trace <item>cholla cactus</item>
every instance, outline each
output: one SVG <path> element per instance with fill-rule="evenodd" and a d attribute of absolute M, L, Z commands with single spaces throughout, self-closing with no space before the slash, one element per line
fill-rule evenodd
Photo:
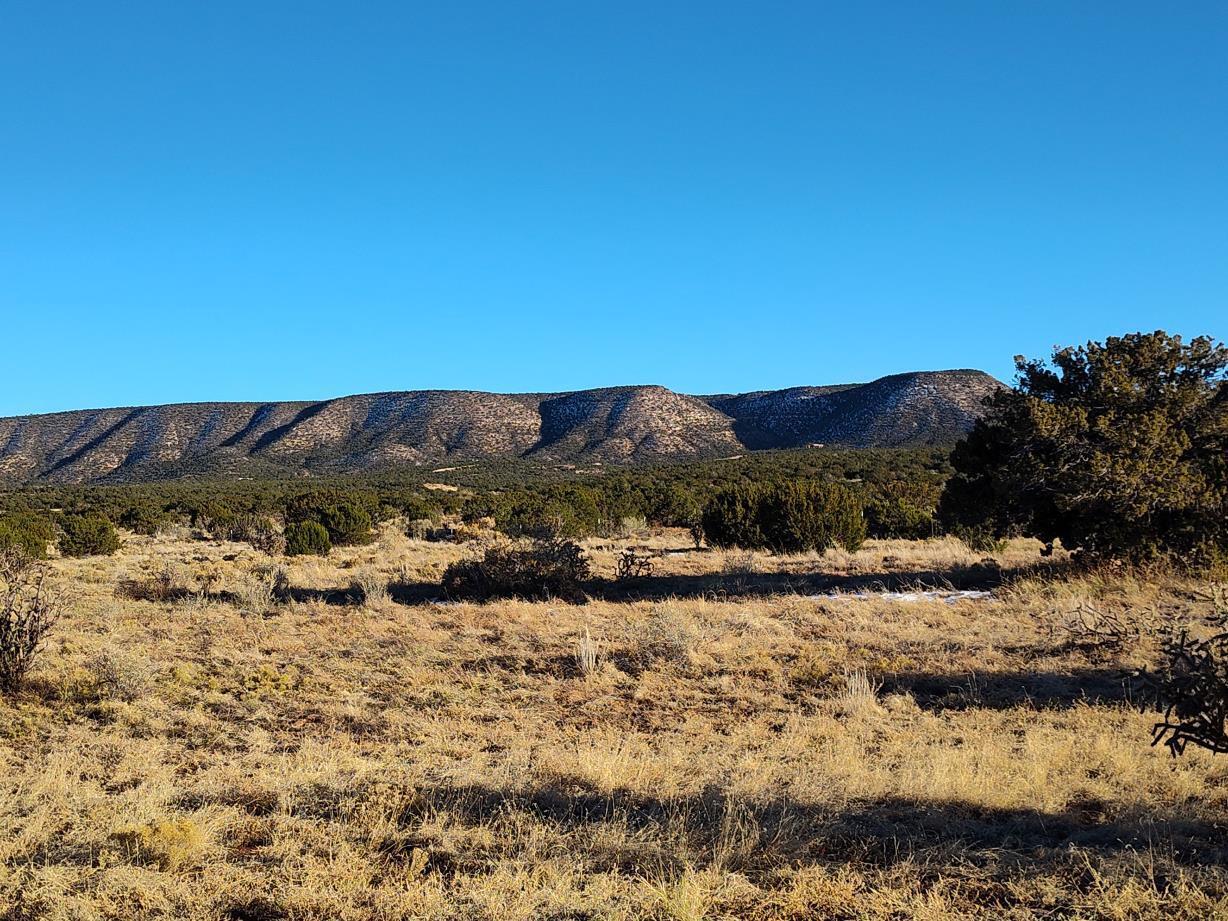
<path fill-rule="evenodd" d="M 1228 632 L 1220 622 L 1220 631 L 1204 639 L 1195 639 L 1183 628 L 1164 643 L 1165 662 L 1162 668 L 1149 678 L 1156 708 L 1163 713 L 1163 720 L 1154 725 L 1153 744 L 1164 743 L 1174 756 L 1182 754 L 1190 743 L 1215 753 L 1228 753 L 1228 734 L 1224 725 L 1228 719 Z"/>
<path fill-rule="evenodd" d="M 654 566 L 653 561 L 648 555 L 638 554 L 633 550 L 627 549 L 620 556 L 617 564 L 616 577 L 619 581 L 625 581 L 630 579 L 646 577 L 652 574 Z"/>
<path fill-rule="evenodd" d="M 0 553 L 0 692 L 10 693 L 19 689 L 36 657 L 46 634 L 54 624 L 59 600 L 46 587 L 46 567 L 33 562 L 20 552 L 4 551 Z"/>

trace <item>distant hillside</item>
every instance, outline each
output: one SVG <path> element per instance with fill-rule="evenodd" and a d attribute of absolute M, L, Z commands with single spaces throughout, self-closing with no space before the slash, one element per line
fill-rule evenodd
<path fill-rule="evenodd" d="M 747 450 L 790 448 L 819 444 L 864 447 L 890 447 L 953 443 L 978 416 L 983 398 L 1002 385 L 981 371 L 957 371 L 901 373 L 865 384 L 799 388 L 731 395 L 687 396 L 656 386 L 633 386 L 555 394 L 497 394 L 467 391 L 415 391 L 352 396 L 319 402 L 205 403 L 78 411 L 0 419 L 0 482 L 126 482 L 189 475 L 274 476 L 352 472 L 459 459 L 535 458 L 545 461 L 617 464 L 730 455 Z"/>

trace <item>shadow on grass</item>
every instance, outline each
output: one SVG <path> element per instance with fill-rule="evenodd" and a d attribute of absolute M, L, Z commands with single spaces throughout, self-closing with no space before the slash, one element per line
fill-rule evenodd
<path fill-rule="evenodd" d="M 225 604 L 242 607 L 246 600 L 241 593 L 227 589 L 205 592 L 193 590 L 181 586 L 167 587 L 158 585 L 155 580 L 120 580 L 116 590 L 117 597 L 129 600 L 179 604 L 194 599 L 202 599 L 210 603 Z M 322 589 L 299 587 L 291 587 L 282 594 L 274 597 L 275 602 L 293 601 L 298 603 L 315 602 L 341 606 L 353 604 L 357 601 L 351 588 L 338 588 Z"/>
<path fill-rule="evenodd" d="M 626 580 L 592 579 L 580 584 L 576 597 L 553 600 L 580 604 L 592 600 L 617 602 L 656 601 L 671 599 L 741 600 L 785 594 L 816 595 L 839 593 L 867 593 L 924 590 L 992 590 L 1021 572 L 980 565 L 948 570 L 933 570 L 847 575 L 816 573 L 766 573 L 645 576 Z M 388 587 L 392 600 L 406 606 L 451 600 L 438 582 L 393 582 Z M 288 601 L 344 606 L 356 603 L 355 591 L 348 587 L 326 588 L 290 587 L 285 595 Z M 122 586 L 123 598 L 167 602 L 183 601 L 194 594 L 182 588 L 154 595 L 136 584 Z M 212 601 L 242 605 L 242 598 L 236 593 L 224 590 L 207 595 Z"/>
<path fill-rule="evenodd" d="M 981 564 L 961 567 L 848 575 L 825 573 L 715 573 L 699 575 L 653 575 L 620 580 L 591 578 L 579 586 L 576 601 L 594 600 L 624 602 L 695 598 L 714 600 L 735 600 L 786 594 L 816 595 L 865 592 L 869 593 L 921 590 L 992 590 L 1012 579 L 1038 575 L 1054 576 L 1057 572 L 1057 564 L 1005 570 L 995 565 Z M 400 604 L 416 604 L 449 600 L 439 583 L 395 583 L 390 588 L 391 597 Z"/>
<path fill-rule="evenodd" d="M 393 582 L 388 587 L 390 597 L 395 602 L 408 605 L 416 605 L 447 600 L 446 595 L 438 582 Z"/>
<path fill-rule="evenodd" d="M 583 587 L 591 597 L 615 601 L 660 600 L 668 598 L 750 598 L 784 594 L 825 594 L 839 592 L 872 592 L 935 589 L 991 589 L 1001 585 L 1005 578 L 1003 570 L 995 566 L 978 565 L 942 570 L 925 570 L 849 575 L 822 573 L 755 573 L 649 576 L 625 580 L 594 580 Z"/>
<path fill-rule="evenodd" d="M 1081 703 L 1094 704 L 1135 703 L 1143 697 L 1135 670 L 1106 666 L 1078 668 L 1066 672 L 1026 671 L 970 673 L 898 672 L 880 677 L 882 694 L 910 693 L 921 708 L 932 711 L 974 709 L 1010 709 L 1022 705 L 1045 709 L 1069 708 Z"/>
<path fill-rule="evenodd" d="M 697 795 L 668 798 L 621 791 L 599 792 L 577 780 L 561 778 L 557 782 L 517 791 L 478 785 L 444 785 L 415 789 L 377 846 L 385 861 L 444 882 L 478 878 L 515 862 L 563 861 L 576 874 L 612 873 L 632 879 L 667 880 L 707 867 L 736 873 L 770 891 L 788 883 L 782 869 L 814 866 L 903 872 L 923 885 L 943 877 L 961 879 L 960 895 L 968 907 L 993 918 L 1012 906 L 1038 909 L 1043 917 L 1079 917 L 1079 894 L 1104 890 L 1096 862 L 1121 860 L 1132 878 L 1163 892 L 1178 875 L 1216 892 L 1224 887 L 1225 829 L 1188 812 L 1144 807 L 1127 812 L 1089 796 L 1073 800 L 1061 811 L 985 806 L 963 801 L 885 797 L 842 804 L 816 804 L 788 798 L 751 801 L 712 787 Z M 232 905 L 223 915 L 235 921 L 279 921 L 292 915 L 270 897 L 254 896 Z M 1048 875 L 1057 889 L 1019 887 L 1021 878 Z M 579 919 L 591 916 L 579 911 L 541 917 Z"/>
<path fill-rule="evenodd" d="M 661 798 L 623 791 L 597 792 L 579 782 L 563 782 L 516 792 L 479 786 L 444 786 L 420 790 L 398 821 L 401 831 L 384 848 L 398 853 L 433 846 L 420 832 L 441 815 L 472 826 L 508 825 L 523 828 L 524 815 L 573 837 L 595 869 L 641 873 L 651 869 L 703 866 L 717 861 L 745 873 L 769 872 L 783 865 L 857 861 L 888 867 L 899 862 L 932 860 L 1031 864 L 1065 855 L 1074 847 L 1104 855 L 1157 848 L 1181 866 L 1219 867 L 1228 856 L 1224 828 L 1192 815 L 1158 808 L 1114 813 L 1114 806 L 1089 796 L 1077 799 L 1056 813 L 1032 808 L 1002 808 L 952 800 L 925 801 L 896 797 L 858 801 L 842 806 L 785 800 L 748 801 L 714 788 L 693 797 Z M 463 869 L 464 855 L 432 854 L 436 870 Z M 597 835 L 597 827 L 615 825 L 617 835 Z"/>
<path fill-rule="evenodd" d="M 346 588 L 335 588 L 325 589 L 290 587 L 286 593 L 288 600 L 299 603 L 315 602 L 333 606 L 345 606 L 357 604 L 358 599 L 352 589 Z"/>

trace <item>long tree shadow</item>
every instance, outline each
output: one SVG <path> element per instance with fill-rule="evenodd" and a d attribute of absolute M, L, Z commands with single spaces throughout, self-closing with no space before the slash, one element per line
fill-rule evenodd
<path fill-rule="evenodd" d="M 768 573 L 647 576 L 623 580 L 593 579 L 582 582 L 574 598 L 556 599 L 581 603 L 591 600 L 619 602 L 658 601 L 673 598 L 693 598 L 735 600 L 786 594 L 820 595 L 842 593 L 865 593 L 928 590 L 994 589 L 1017 572 L 1005 573 L 997 567 L 980 565 L 948 570 L 929 570 L 851 575 L 816 573 Z M 391 599 L 399 604 L 414 605 L 453 600 L 437 582 L 394 582 L 388 586 Z M 357 598 L 351 587 L 317 588 L 293 586 L 286 590 L 286 599 L 302 603 L 313 602 L 339 606 L 354 604 Z M 117 591 L 123 597 L 134 600 L 181 601 L 199 593 L 183 588 L 158 590 L 139 580 L 126 580 Z M 227 589 L 208 593 L 208 599 L 221 603 L 242 603 L 239 594 Z"/>
<path fill-rule="evenodd" d="M 560 778 L 552 783 L 516 790 L 477 785 L 437 785 L 410 790 L 377 845 L 384 860 L 450 885 L 455 879 L 481 877 L 511 860 L 530 862 L 565 858 L 572 873 L 611 873 L 648 880 L 669 879 L 699 868 L 731 871 L 770 890 L 782 885 L 782 869 L 813 867 L 897 870 L 923 878 L 962 877 L 973 885 L 960 891 L 968 906 L 998 917 L 1009 905 L 1042 909 L 1044 917 L 1074 917 L 1079 893 L 1102 889 L 1095 862 L 1139 854 L 1146 859 L 1139 871 L 1143 884 L 1164 888 L 1176 876 L 1203 881 L 1214 890 L 1223 888 L 1228 849 L 1224 828 L 1187 810 L 1141 807 L 1126 811 L 1086 795 L 1055 811 L 991 806 L 951 799 L 927 800 L 895 796 L 863 799 L 844 804 L 806 802 L 787 797 L 747 799 L 713 787 L 691 796 L 663 797 L 618 790 L 604 793 L 578 779 Z M 291 915 L 275 902 L 258 897 L 237 900 L 223 915 L 235 921 L 279 921 Z M 1018 880 L 1040 874 L 1060 880 L 1062 890 L 1030 896 Z M 319 806 L 304 800 L 294 807 L 306 818 L 317 818 Z M 588 918 L 589 914 L 567 912 L 549 918 Z"/>
<path fill-rule="evenodd" d="M 978 565 L 964 567 L 849 575 L 818 572 L 810 573 L 718 573 L 698 575 L 655 575 L 623 580 L 591 580 L 583 588 L 591 597 L 615 601 L 659 600 L 676 597 L 702 597 L 751 598 L 782 594 L 822 594 L 842 592 L 883 592 L 909 590 L 943 590 L 992 589 L 1001 585 L 1007 576 L 998 566 Z"/>
<path fill-rule="evenodd" d="M 933 712 L 979 709 L 1006 710 L 1022 707 L 1040 710 L 1070 709 L 1081 704 L 1140 706 L 1148 701 L 1145 686 L 1137 670 L 1107 665 L 1076 668 L 1065 671 L 954 672 L 909 671 L 870 675 L 871 680 L 880 683 L 879 696 L 908 693 L 921 709 Z M 546 677 L 562 680 L 580 678 L 584 673 L 574 653 L 547 654 L 536 652 L 497 652 L 456 659 L 455 667 L 463 671 L 504 671 L 531 677 Z M 609 662 L 622 673 L 637 676 L 652 666 L 631 649 L 612 647 L 605 652 Z M 814 689 L 806 685 L 784 692 L 787 699 L 797 703 L 813 698 Z"/>
<path fill-rule="evenodd" d="M 121 579 L 116 589 L 117 596 L 128 600 L 149 601 L 160 603 L 181 603 L 194 598 L 203 599 L 211 603 L 224 604 L 242 607 L 246 600 L 242 593 L 228 589 L 209 591 L 200 591 L 181 586 L 165 586 L 151 580 Z M 273 596 L 275 602 L 291 601 L 300 603 L 317 602 L 335 606 L 353 605 L 358 600 L 352 588 L 328 588 L 324 589 L 292 586 L 283 590 Z"/>
<path fill-rule="evenodd" d="M 818 572 L 808 573 L 714 573 L 698 575 L 651 575 L 625 579 L 594 578 L 582 583 L 571 601 L 595 600 L 619 602 L 658 601 L 673 598 L 693 598 L 735 600 L 786 594 L 820 595 L 842 593 L 867 593 L 924 590 L 992 590 L 1012 579 L 1042 573 L 1052 575 L 1055 571 L 1053 564 L 1005 570 L 996 565 L 976 564 L 950 568 L 884 572 L 849 575 Z M 405 604 L 416 604 L 449 600 L 439 583 L 405 582 L 389 586 L 393 600 Z"/>
<path fill-rule="evenodd" d="M 349 588 L 337 588 L 323 589 L 299 587 L 291 587 L 286 590 L 286 599 L 300 603 L 316 602 L 332 606 L 344 606 L 356 604 L 359 600 L 355 592 Z"/>
<path fill-rule="evenodd" d="M 441 816 L 477 827 L 506 821 L 524 827 L 519 817 L 527 816 L 582 841 L 628 841 L 627 846 L 579 845 L 600 868 L 644 873 L 643 860 L 659 869 L 664 861 L 693 866 L 734 857 L 743 872 L 770 871 L 786 865 L 856 861 L 888 866 L 934 853 L 975 862 L 991 859 L 999 865 L 1058 858 L 1076 848 L 1106 855 L 1158 847 L 1181 866 L 1219 867 L 1228 857 L 1226 829 L 1189 813 L 1162 808 L 1115 812 L 1114 806 L 1089 796 L 1073 800 L 1062 811 L 998 807 L 954 800 L 927 800 L 893 797 L 863 800 L 844 805 L 803 802 L 788 798 L 749 800 L 712 787 L 695 796 L 668 798 L 623 791 L 599 792 L 579 781 L 562 781 L 515 792 L 477 785 L 441 786 L 419 790 L 397 820 L 400 831 L 385 845 L 392 853 L 433 846 L 423 831 Z M 459 869 L 455 853 L 436 863 L 440 871 Z M 625 831 L 620 835 L 593 835 L 597 827 L 611 824 Z M 655 840 L 669 846 L 644 847 Z"/>
<path fill-rule="evenodd" d="M 395 602 L 407 605 L 416 605 L 449 600 L 439 582 L 393 582 L 388 587 L 390 598 Z"/>
<path fill-rule="evenodd" d="M 1100 667 L 1083 667 L 1064 672 L 1023 670 L 1006 672 L 969 672 L 961 673 L 918 671 L 894 672 L 881 677 L 883 694 L 909 693 L 921 708 L 933 711 L 974 709 L 1010 709 L 1023 705 L 1043 709 L 1072 707 L 1080 703 L 1094 704 L 1135 703 L 1143 698 L 1142 684 L 1136 670 L 1107 665 Z"/>

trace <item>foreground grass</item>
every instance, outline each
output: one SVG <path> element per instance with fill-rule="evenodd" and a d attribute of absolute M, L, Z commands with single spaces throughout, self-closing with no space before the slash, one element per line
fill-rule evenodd
<path fill-rule="evenodd" d="M 57 578 L 75 597 L 26 693 L 0 703 L 0 909 L 7 918 L 466 918 L 871 918 L 1228 918 L 1228 763 L 1196 752 L 1178 761 L 1147 745 L 1152 719 L 1131 702 L 1128 676 L 1154 653 L 1145 640 L 1112 645 L 1066 628 L 1080 604 L 1134 621 L 1198 617 L 1207 603 L 1205 587 L 1166 576 L 1009 577 L 994 600 L 896 602 L 840 594 L 881 581 L 893 587 L 944 572 L 961 577 L 1036 564 L 1034 549 L 1018 544 L 992 566 L 950 542 L 872 544 L 860 553 L 767 560 L 739 554 L 681 553 L 663 557 L 652 580 L 586 603 L 404 604 L 405 592 L 361 606 L 346 600 L 350 583 L 363 579 L 426 586 L 467 549 L 410 542 L 390 531 L 376 545 L 290 566 L 295 601 L 270 607 L 257 589 L 264 558 L 242 546 L 133 538 L 115 559 L 55 562 Z M 197 593 L 158 602 L 116 595 L 118 584 L 146 579 L 170 562 Z M 609 574 L 619 545 L 593 547 L 600 573 Z M 659 535 L 640 544 L 683 548 L 680 535 Z M 810 592 L 815 572 L 832 579 L 833 594 Z"/>

